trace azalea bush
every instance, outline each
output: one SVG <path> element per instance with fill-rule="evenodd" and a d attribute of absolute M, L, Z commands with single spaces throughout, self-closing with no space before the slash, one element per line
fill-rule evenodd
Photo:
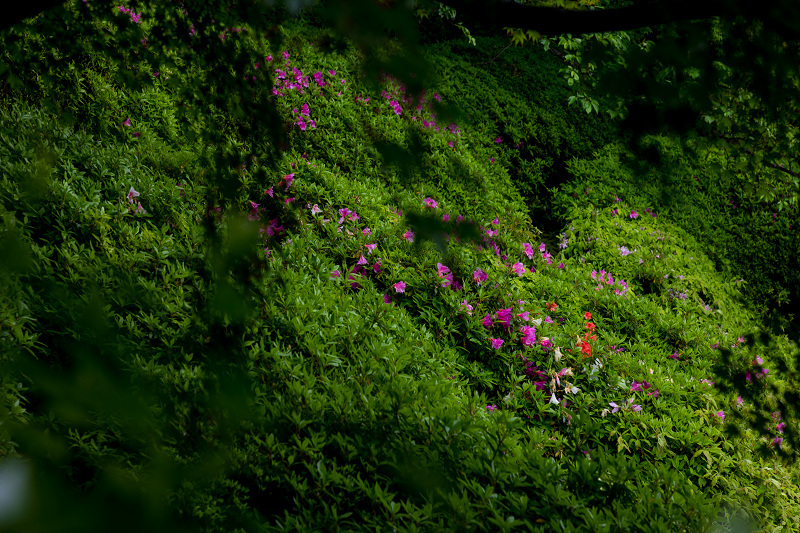
<path fill-rule="evenodd" d="M 0 515 L 4 529 L 159 530 L 487 530 L 729 530 L 741 521 L 769 529 L 791 527 L 798 512 L 797 469 L 780 461 L 782 452 L 794 450 L 795 416 L 785 410 L 771 419 L 764 435 L 747 428 L 758 399 L 778 402 L 789 391 L 778 360 L 789 361 L 794 347 L 784 338 L 769 352 L 754 342 L 758 319 L 737 300 L 741 286 L 719 273 L 697 240 L 621 187 L 608 205 L 565 192 L 554 200 L 568 224 L 547 239 L 531 216 L 505 135 L 520 135 L 498 115 L 461 119 L 446 106 L 476 109 L 468 84 L 492 93 L 495 77 L 464 78 L 458 90 L 446 80 L 418 93 L 391 76 L 365 80 L 355 47 L 326 52 L 327 30 L 288 22 L 277 29 L 283 47 L 252 39 L 247 27 L 218 36 L 220 44 L 258 52 L 244 68 L 258 81 L 256 94 L 273 102 L 283 146 L 272 162 L 268 140 L 251 136 L 247 124 L 206 102 L 189 123 L 175 110 L 184 80 L 201 74 L 174 71 L 137 89 L 118 81 L 100 56 L 72 66 L 87 100 L 74 99 L 74 83 L 56 87 L 49 97 L 81 120 L 69 121 L 36 103 L 46 85 L 6 86 L 0 120 L 2 283 L 3 424 L 1 480 L 19 487 L 18 514 Z M 584 128 L 578 115 L 541 110 L 536 142 L 542 158 L 556 145 L 575 155 L 585 151 L 546 126 L 552 115 L 576 133 Z M 742 396 L 718 381 L 720 372 L 749 386 Z M 433 63 L 453 64 L 453 52 L 430 48 Z M 211 126 L 217 143 L 202 142 Z"/>

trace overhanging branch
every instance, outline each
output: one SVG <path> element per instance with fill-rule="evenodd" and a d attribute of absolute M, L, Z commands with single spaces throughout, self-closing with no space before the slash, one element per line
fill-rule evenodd
<path fill-rule="evenodd" d="M 663 0 L 648 2 L 638 2 L 632 5 L 617 8 L 580 10 L 526 5 L 504 0 L 438 0 L 442 3 L 455 9 L 459 17 L 466 22 L 475 22 L 499 28 L 506 27 L 533 30 L 543 35 L 585 34 L 633 30 L 648 27 L 658 26 L 674 22 L 711 19 L 716 17 L 729 18 L 740 16 L 764 20 L 776 32 L 796 38 L 800 33 L 800 24 L 795 9 L 792 17 L 785 14 L 789 8 L 785 0 Z"/>

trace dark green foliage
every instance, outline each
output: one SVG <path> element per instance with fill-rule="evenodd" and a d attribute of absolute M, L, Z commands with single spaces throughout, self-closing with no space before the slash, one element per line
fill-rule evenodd
<path fill-rule="evenodd" d="M 226 88 L 220 74 L 177 71 L 137 88 L 120 83 L 117 67 L 94 60 L 76 64 L 73 82 L 8 89 L 0 115 L 0 267 L 3 430 L 0 451 L 6 458 L 2 481 L 16 468 L 38 499 L 22 501 L 22 518 L 0 516 L 3 530 L 244 531 L 397 530 L 420 531 L 695 531 L 728 526 L 737 515 L 766 528 L 791 528 L 798 513 L 796 469 L 777 462 L 774 446 L 762 457 L 753 450 L 765 440 L 734 421 L 742 437 L 732 440 L 714 412 L 736 410 L 734 396 L 704 384 L 720 356 L 709 344 L 752 331 L 757 322 L 736 302 L 737 290 L 720 279 L 698 244 L 673 224 L 654 219 L 618 230 L 611 215 L 562 200 L 570 244 L 549 262 L 536 250 L 540 235 L 507 168 L 529 160 L 493 138 L 530 142 L 530 165 L 587 155 L 586 134 L 602 144 L 604 128 L 554 106 L 538 107 L 539 92 L 504 93 L 493 78 L 470 66 L 463 77 L 453 51 L 429 50 L 430 61 L 447 73 L 429 93 L 476 115 L 457 124 L 461 132 L 424 126 L 396 81 L 384 80 L 385 98 L 361 77 L 362 62 L 348 42 L 329 45 L 330 32 L 288 23 L 275 29 L 271 46 L 234 31 L 224 43 L 256 62 L 288 54 L 251 97 L 264 97 L 276 68 L 320 74 L 328 84 L 303 93 L 285 89 L 265 126 L 284 144 L 272 160 L 273 139 L 254 135 L 256 118 L 235 111 L 239 79 Z M 627 295 L 597 289 L 589 270 L 604 267 L 631 284 Z M 617 257 L 619 245 L 650 247 L 665 258 L 640 267 Z M 780 359 L 755 348 L 738 348 L 727 371 L 738 376 L 750 356 Z M 58 110 L 78 117 L 69 126 L 38 103 L 45 87 Z M 535 323 L 540 343 L 525 346 L 519 329 Z M 497 324 L 497 310 L 514 308 L 513 328 Z M 662 392 L 656 397 L 631 388 L 645 378 Z M 196 56 L 176 43 L 174 63 Z M 485 85 L 490 112 L 473 95 Z M 185 95 L 200 80 L 209 84 L 203 94 Z M 480 267 L 489 280 L 477 286 L 472 275 Z M 515 98 L 528 98 L 529 108 L 512 107 Z M 692 301 L 673 297 L 675 290 L 691 293 Z M 495 316 L 490 330 L 480 322 L 485 315 Z M 525 263 L 526 273 L 514 273 L 512 263 Z M 300 115 L 317 121 L 301 130 Z M 783 357 L 794 348 L 780 339 Z M 714 303 L 711 314 L 695 298 Z M 530 187 L 552 187 L 543 177 Z M 195 111 L 175 111 L 189 101 Z"/>
<path fill-rule="evenodd" d="M 561 76 L 559 59 L 539 49 L 509 47 L 507 39 L 479 37 L 475 47 L 461 39 L 434 45 L 428 48 L 432 63 L 436 65 L 440 78 L 441 93 L 446 100 L 456 102 L 475 132 L 480 133 L 484 147 L 494 145 L 497 151 L 489 151 L 484 157 L 508 169 L 514 186 L 524 196 L 532 221 L 551 236 L 560 226 L 560 221 L 553 219 L 547 198 L 550 189 L 570 178 L 565 166 L 573 157 L 586 157 L 609 141 L 614 132 L 607 120 L 597 116 L 587 115 L 576 107 L 567 105 L 568 89 L 563 83 L 553 83 Z M 472 150 L 481 155 L 485 153 L 476 146 Z"/>

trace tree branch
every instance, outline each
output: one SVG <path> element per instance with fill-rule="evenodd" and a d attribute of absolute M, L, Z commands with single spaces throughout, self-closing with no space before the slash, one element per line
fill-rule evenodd
<path fill-rule="evenodd" d="M 729 18 L 740 16 L 764 20 L 775 32 L 794 37 L 800 35 L 800 23 L 795 10 L 790 10 L 787 0 L 660 0 L 649 2 L 640 2 L 620 8 L 579 10 L 526 5 L 506 0 L 438 0 L 455 9 L 460 18 L 494 27 L 509 27 L 536 31 L 542 35 L 585 34 L 632 30 L 682 21 L 711 19 L 716 17 Z"/>

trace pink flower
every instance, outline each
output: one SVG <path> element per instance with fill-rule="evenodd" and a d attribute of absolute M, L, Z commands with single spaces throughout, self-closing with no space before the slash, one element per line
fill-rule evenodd
<path fill-rule="evenodd" d="M 783 422 L 779 422 L 776 426 L 776 428 L 779 433 L 783 433 L 784 428 L 785 430 L 786 424 Z"/>
<path fill-rule="evenodd" d="M 501 143 L 502 142 L 502 138 L 500 137 L 498 137 L 493 141 L 497 144 Z"/>
<path fill-rule="evenodd" d="M 273 188 L 274 187 L 271 187 L 265 191 L 265 194 L 269 195 L 270 197 L 274 197 Z"/>
<path fill-rule="evenodd" d="M 340 271 L 338 270 L 333 270 L 331 273 L 331 278 L 336 278 L 340 277 Z"/>
<path fill-rule="evenodd" d="M 126 118 L 126 119 L 123 123 L 124 126 L 131 127 L 131 125 L 130 118 Z"/>
<path fill-rule="evenodd" d="M 552 346 L 552 342 L 548 339 L 550 338 L 544 337 L 540 342 L 540 344 L 545 351 L 547 351 Z"/>
<path fill-rule="evenodd" d="M 359 265 L 363 265 L 367 264 L 367 262 L 366 258 L 362 255 L 360 255 L 360 257 L 357 263 Z"/>
<path fill-rule="evenodd" d="M 489 404 L 491 405 L 487 405 L 487 410 L 491 411 L 489 412 L 494 412 L 497 408 L 498 407 L 494 404 Z"/>
<path fill-rule="evenodd" d="M 722 420 L 724 420 L 725 416 L 725 415 L 723 411 L 720 411 L 714 414 Z"/>
<path fill-rule="evenodd" d="M 780 448 L 783 441 L 783 438 L 777 437 L 775 437 L 771 442 L 770 444 L 772 445 L 776 445 Z"/>
<path fill-rule="evenodd" d="M 521 326 L 520 331 L 523 335 L 521 341 L 523 345 L 528 346 L 532 346 L 536 341 L 535 327 L 529 326 Z"/>
<path fill-rule="evenodd" d="M 371 244 L 366 244 L 364 245 L 367 249 L 369 253 L 371 253 L 376 249 L 377 245 L 378 244 L 373 243 Z"/>
<path fill-rule="evenodd" d="M 743 404 L 743 399 L 741 396 L 737 396 L 736 402 L 737 406 L 742 406 Z"/>
<path fill-rule="evenodd" d="M 429 207 L 434 209 L 438 208 L 438 205 L 436 201 L 429 197 L 424 200 L 423 199 L 423 204 Z"/>
<path fill-rule="evenodd" d="M 500 348 L 504 342 L 502 339 L 500 339 L 490 338 L 491 346 L 492 344 L 493 349 L 500 349 Z"/>
<path fill-rule="evenodd" d="M 638 217 L 638 213 L 634 210 L 632 210 L 630 214 L 630 218 L 632 219 L 636 219 Z"/>
<path fill-rule="evenodd" d="M 520 277 L 522 277 L 523 276 L 525 272 L 525 268 L 523 264 L 518 262 L 512 266 L 512 270 Z"/>
<path fill-rule="evenodd" d="M 461 304 L 462 307 L 465 307 L 466 311 L 468 315 L 472 315 L 473 307 L 469 304 L 468 304 L 466 298 Z"/>
<path fill-rule="evenodd" d="M 316 215 L 322 212 L 322 211 L 318 206 L 317 204 L 314 204 L 311 210 L 312 215 Z"/>
<path fill-rule="evenodd" d="M 370 228 L 366 227 L 368 228 L 363 229 L 362 232 L 363 235 L 366 236 L 371 234 L 371 232 Z"/>
<path fill-rule="evenodd" d="M 479 268 L 479 269 L 472 273 L 472 277 L 478 285 L 482 284 L 485 281 L 490 278 L 488 277 L 484 271 Z"/>
<path fill-rule="evenodd" d="M 295 175 L 293 172 L 292 174 L 288 174 L 284 176 L 282 182 L 284 183 L 285 189 L 286 191 L 290 187 L 295 180 L 294 175 Z"/>
<path fill-rule="evenodd" d="M 394 284 L 393 287 L 397 293 L 404 293 L 406 288 L 406 283 L 402 281 L 401 281 Z"/>
<path fill-rule="evenodd" d="M 413 243 L 414 239 L 414 233 L 409 230 L 410 231 L 406 231 L 403 235 L 404 239 L 411 243 Z"/>
<path fill-rule="evenodd" d="M 539 246 L 539 251 L 543 253 L 545 252 L 546 248 L 546 247 L 545 243 L 542 242 Z"/>
<path fill-rule="evenodd" d="M 127 196 L 128 201 L 131 205 L 135 203 L 133 199 L 133 198 L 141 196 L 139 192 L 135 191 L 133 187 L 131 187 Z"/>
<path fill-rule="evenodd" d="M 441 277 L 446 277 L 446 275 L 450 272 L 449 268 L 444 265 L 440 263 L 437 263 L 438 277 L 443 278 Z"/>
<path fill-rule="evenodd" d="M 383 295 L 383 300 L 384 304 L 388 304 L 391 303 L 391 299 L 390 295 L 386 294 Z"/>
<path fill-rule="evenodd" d="M 532 259 L 534 253 L 531 244 L 527 243 L 523 243 L 525 251 L 523 252 L 529 257 L 527 258 Z"/>
<path fill-rule="evenodd" d="M 495 225 L 498 225 L 499 224 L 499 220 L 496 216 L 495 218 L 491 223 Z"/>
<path fill-rule="evenodd" d="M 381 271 L 382 266 L 380 262 L 381 261 L 377 261 L 373 266 L 372 264 L 372 268 L 375 273 L 375 274 L 379 274 Z"/>
<path fill-rule="evenodd" d="M 491 328 L 493 323 L 491 317 L 491 316 L 488 312 L 484 318 L 483 317 L 482 324 L 485 328 L 489 329 Z"/>
<path fill-rule="evenodd" d="M 525 311 L 516 315 L 518 317 L 525 321 L 529 321 L 529 311 Z"/>
<path fill-rule="evenodd" d="M 495 316 L 498 321 L 504 325 L 504 327 L 509 328 L 512 315 L 512 308 L 505 309 L 500 309 L 496 311 Z"/>
<path fill-rule="evenodd" d="M 306 116 L 309 116 L 310 118 L 310 112 L 309 107 L 307 103 L 304 103 L 302 106 L 300 113 Z"/>

